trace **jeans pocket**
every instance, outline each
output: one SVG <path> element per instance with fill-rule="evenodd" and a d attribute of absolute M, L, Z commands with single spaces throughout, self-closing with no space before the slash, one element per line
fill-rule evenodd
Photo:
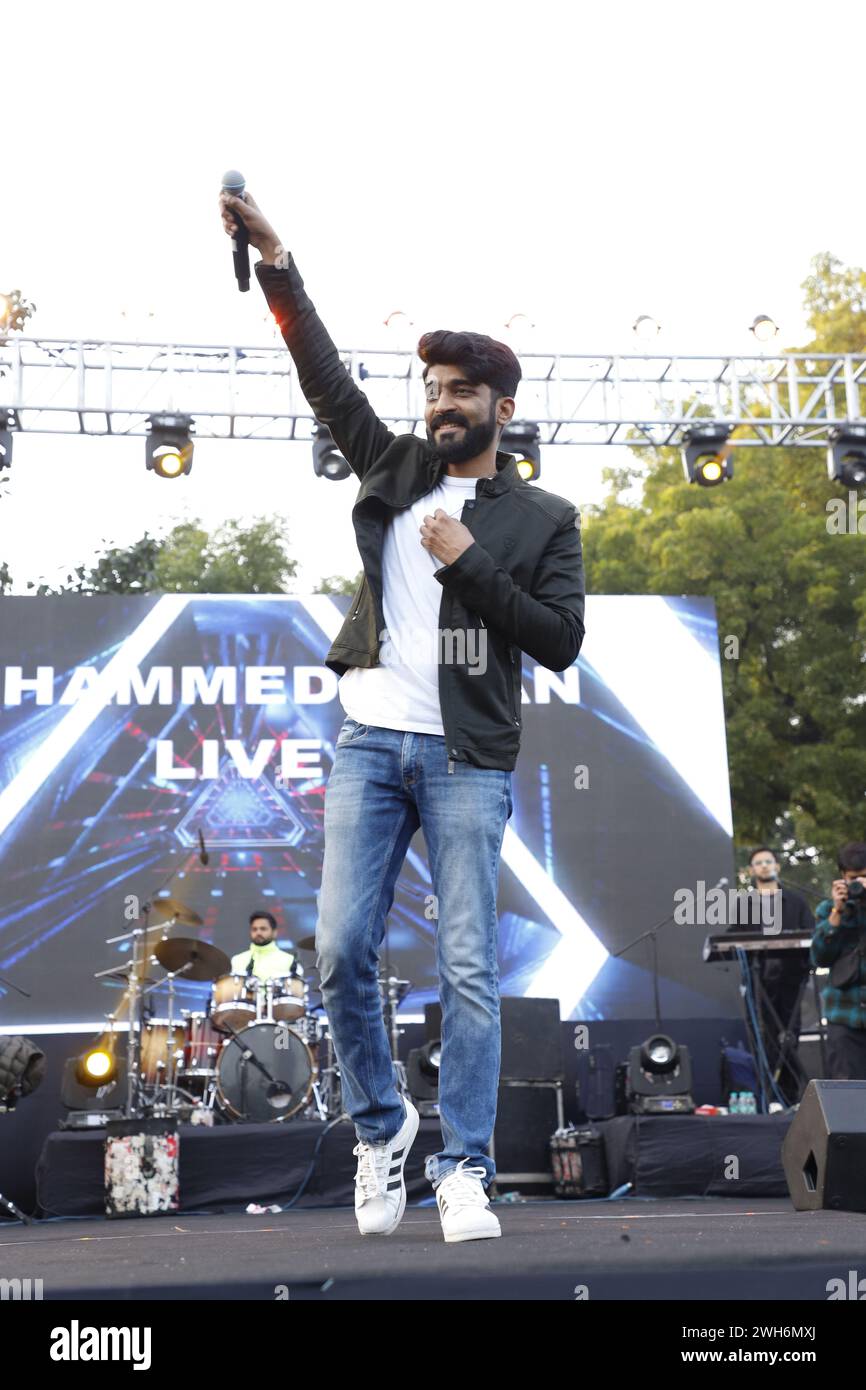
<path fill-rule="evenodd" d="M 346 717 L 339 732 L 335 747 L 339 748 L 351 743 L 358 741 L 366 735 L 370 726 L 359 723 L 350 717 Z"/>

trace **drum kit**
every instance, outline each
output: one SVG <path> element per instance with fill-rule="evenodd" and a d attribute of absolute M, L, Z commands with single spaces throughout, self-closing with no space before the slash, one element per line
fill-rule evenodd
<path fill-rule="evenodd" d="M 329 1121 L 343 1114 L 340 1071 L 328 1026 L 301 966 L 293 962 L 290 974 L 266 980 L 232 970 L 228 956 L 215 945 L 191 936 L 170 936 L 172 929 L 202 927 L 202 917 L 176 899 L 160 897 L 143 908 L 144 925 L 107 940 L 107 944 L 132 942 L 130 966 L 96 972 L 96 978 L 111 977 L 127 984 L 121 1004 L 108 1019 L 113 1051 L 115 1027 L 124 1014 L 128 1015 L 126 1116 L 141 1118 L 174 1116 L 194 1123 L 235 1122 L 283 1122 L 295 1116 Z M 398 1059 L 397 1007 L 411 986 L 409 981 L 393 979 L 387 970 L 380 978 L 380 989 L 398 1083 L 406 1087 L 405 1069 Z M 177 1009 L 176 980 L 210 982 L 210 998 L 205 1009 Z M 158 1015 L 151 1008 L 150 995 L 163 990 L 165 1002 Z M 316 952 L 313 936 L 296 943 L 299 952 Z M 167 973 L 155 980 L 149 972 L 158 964 Z"/>

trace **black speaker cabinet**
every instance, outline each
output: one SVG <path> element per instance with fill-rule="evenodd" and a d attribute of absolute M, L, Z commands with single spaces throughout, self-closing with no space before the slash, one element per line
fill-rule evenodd
<path fill-rule="evenodd" d="M 782 1162 L 792 1202 L 796 1210 L 830 1209 L 866 1212 L 866 1080 L 841 1081 L 812 1079 L 808 1084 L 782 1145 Z"/>
<path fill-rule="evenodd" d="M 519 1081 L 500 1081 L 495 1126 L 489 1152 L 496 1165 L 495 1187 L 498 1194 L 512 1189 L 528 1195 L 552 1195 L 554 1180 L 550 1146 L 551 1136 L 564 1125 L 563 1090 L 561 1082 Z"/>
<path fill-rule="evenodd" d="M 512 997 L 501 997 L 501 1029 L 502 1045 L 500 1075 L 503 1079 L 528 1081 L 532 1080 L 561 1081 L 564 1077 L 564 1066 L 559 1000 Z M 441 1004 L 434 1003 L 425 1005 L 426 1034 L 428 1041 L 441 1036 Z"/>

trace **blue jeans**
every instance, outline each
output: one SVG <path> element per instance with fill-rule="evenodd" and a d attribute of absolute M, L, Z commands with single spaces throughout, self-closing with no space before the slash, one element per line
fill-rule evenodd
<path fill-rule="evenodd" d="M 511 773 L 454 760 L 450 767 L 444 737 L 360 724 L 347 717 L 339 732 L 324 805 L 325 848 L 316 938 L 322 997 L 341 1071 L 343 1102 L 360 1140 L 376 1145 L 391 1141 L 405 1121 L 405 1108 L 397 1088 L 377 980 L 379 951 L 398 876 L 413 835 L 420 826 L 427 846 L 436 911 L 436 954 L 442 1011 L 439 1099 L 443 1149 L 426 1158 L 425 1174 L 435 1186 L 464 1159 L 485 1169 L 487 1185 L 496 1172 L 488 1150 L 495 1122 L 501 1048 L 496 896 L 499 858 L 506 823 L 512 812 Z"/>

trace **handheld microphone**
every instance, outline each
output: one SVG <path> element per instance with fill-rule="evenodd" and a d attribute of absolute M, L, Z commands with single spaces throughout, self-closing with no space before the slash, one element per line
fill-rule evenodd
<path fill-rule="evenodd" d="M 209 862 L 209 855 L 207 851 L 202 830 L 199 828 L 197 832 L 200 846 L 199 859 L 203 866 L 207 866 Z"/>
<path fill-rule="evenodd" d="M 237 230 L 232 240 L 234 271 L 240 292 L 250 291 L 249 236 L 247 228 L 240 217 L 236 215 Z M 229 170 L 223 175 L 222 190 L 243 200 L 245 180 L 242 174 L 236 170 Z"/>

